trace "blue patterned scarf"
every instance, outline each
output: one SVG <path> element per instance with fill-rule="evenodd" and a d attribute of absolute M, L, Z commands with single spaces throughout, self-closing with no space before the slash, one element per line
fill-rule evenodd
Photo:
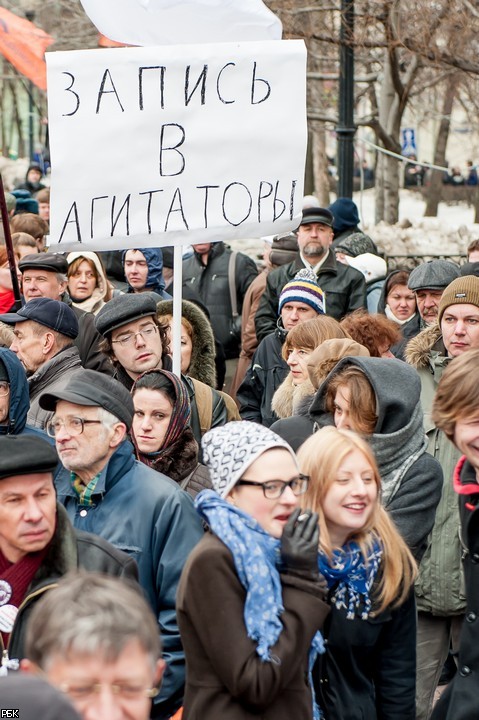
<path fill-rule="evenodd" d="M 245 513 L 211 490 L 202 490 L 195 499 L 195 507 L 202 518 L 207 522 L 211 529 L 228 548 L 233 556 L 235 567 L 241 583 L 246 591 L 244 618 L 248 637 L 257 643 L 256 652 L 263 661 L 279 662 L 270 652 L 270 648 L 275 645 L 283 629 L 280 617 L 284 609 L 282 599 L 282 588 L 278 567 L 281 561 L 280 548 L 280 541 L 270 535 L 249 515 Z M 309 655 L 309 668 L 311 672 L 318 653 L 324 653 L 324 645 L 321 633 L 317 632 L 313 639 Z M 318 708 L 313 698 L 313 715 L 315 720 L 320 717 Z"/>
<path fill-rule="evenodd" d="M 353 619 L 358 613 L 362 619 L 367 619 L 371 610 L 371 603 L 370 592 L 377 575 L 383 552 L 379 542 L 376 538 L 365 562 L 364 557 L 358 544 L 353 541 L 347 544 L 340 549 L 335 549 L 331 559 L 321 550 L 319 556 L 319 566 L 320 572 L 326 580 L 329 588 L 335 587 L 331 599 L 335 607 L 339 609 L 343 608 L 347 609 L 347 619 Z"/>

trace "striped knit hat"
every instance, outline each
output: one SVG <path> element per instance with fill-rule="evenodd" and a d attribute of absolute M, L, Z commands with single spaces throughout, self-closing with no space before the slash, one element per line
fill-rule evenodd
<path fill-rule="evenodd" d="M 318 285 L 315 273 L 309 269 L 305 268 L 298 271 L 293 280 L 288 283 L 284 286 L 279 299 L 279 308 L 278 312 L 280 315 L 283 305 L 289 302 L 300 302 L 308 305 L 312 308 L 319 314 L 326 314 L 326 299 L 325 294 Z"/>

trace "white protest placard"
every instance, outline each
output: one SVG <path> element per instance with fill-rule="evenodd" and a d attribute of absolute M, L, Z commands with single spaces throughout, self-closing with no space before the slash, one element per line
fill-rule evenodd
<path fill-rule="evenodd" d="M 109 49 L 47 53 L 50 142 L 52 163 L 50 248 L 60 250 L 88 248 L 98 250 L 208 242 L 281 233 L 297 227 L 300 221 L 307 136 L 306 115 L 306 51 L 303 41 L 262 42 Z"/>

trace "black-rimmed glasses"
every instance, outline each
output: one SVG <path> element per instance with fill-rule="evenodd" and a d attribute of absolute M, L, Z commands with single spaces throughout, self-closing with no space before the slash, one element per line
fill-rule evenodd
<path fill-rule="evenodd" d="M 4 397 L 8 395 L 10 388 L 10 384 L 6 381 L 0 381 L 0 397 Z"/>
<path fill-rule="evenodd" d="M 298 496 L 304 494 L 307 490 L 310 478 L 300 473 L 298 476 L 291 479 L 290 481 L 274 480 L 267 481 L 263 483 L 244 479 L 239 480 L 235 485 L 253 486 L 261 487 L 265 498 L 270 499 L 277 499 L 281 497 L 287 487 L 290 487 L 294 495 Z"/>

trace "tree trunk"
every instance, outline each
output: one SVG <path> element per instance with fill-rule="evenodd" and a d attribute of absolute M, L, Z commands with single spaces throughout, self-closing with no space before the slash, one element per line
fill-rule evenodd
<path fill-rule="evenodd" d="M 445 167 L 446 150 L 450 126 L 450 119 L 458 84 L 458 78 L 457 74 L 451 74 L 446 84 L 445 93 L 443 98 L 442 115 L 436 139 L 434 158 L 434 164 Z M 443 172 L 439 170 L 432 170 L 429 186 L 427 190 L 427 200 L 425 212 L 425 217 L 437 216 L 438 208 L 441 196 Z"/>
<path fill-rule="evenodd" d="M 328 160 L 326 152 L 326 136 L 324 123 L 315 122 L 313 125 L 313 136 L 312 140 L 313 154 L 314 193 L 319 201 L 320 207 L 327 207 L 330 203 L 330 188 L 328 170 Z"/>

